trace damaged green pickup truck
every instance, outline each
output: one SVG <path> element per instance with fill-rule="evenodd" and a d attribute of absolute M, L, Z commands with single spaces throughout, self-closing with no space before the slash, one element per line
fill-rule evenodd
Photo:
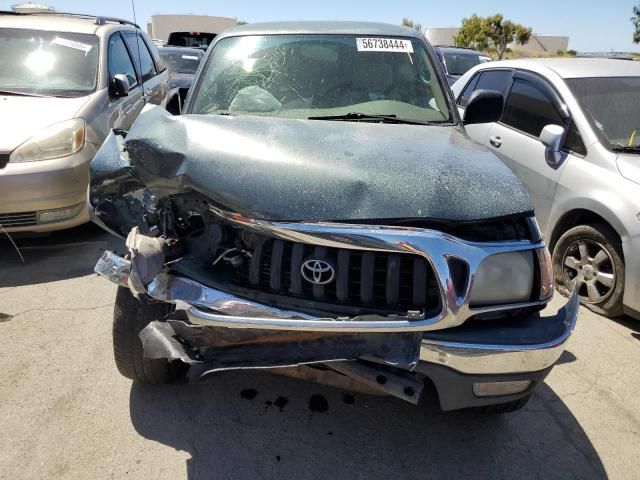
<path fill-rule="evenodd" d="M 492 412 L 508 412 L 522 407 L 559 358 L 576 322 L 578 304 L 575 294 L 555 316 L 540 316 L 554 291 L 550 263 L 525 188 L 494 155 L 469 140 L 463 125 L 493 121 L 502 113 L 500 92 L 477 91 L 460 120 L 434 52 L 421 35 L 400 27 L 362 23 L 279 23 L 237 27 L 217 36 L 179 113 L 180 92 L 168 100 L 170 112 L 157 106 L 144 110 L 129 132 L 112 133 L 92 162 L 89 201 L 93 221 L 127 240 L 128 254 L 124 257 L 105 251 L 95 271 L 118 284 L 113 331 L 116 365 L 124 376 L 149 384 L 197 380 L 216 371 L 234 369 L 277 369 L 293 376 L 343 387 L 365 387 L 418 404 L 425 379 L 434 383 L 443 410 L 476 407 Z"/>

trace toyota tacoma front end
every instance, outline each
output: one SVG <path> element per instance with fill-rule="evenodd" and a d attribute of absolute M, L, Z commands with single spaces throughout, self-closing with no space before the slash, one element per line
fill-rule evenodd
<path fill-rule="evenodd" d="M 119 285 L 114 316 L 114 350 L 118 369 L 127 377 L 150 383 L 197 380 L 218 370 L 263 368 L 335 386 L 389 394 L 417 404 L 426 378 L 434 382 L 443 410 L 476 407 L 507 412 L 521 407 L 557 361 L 576 322 L 578 302 L 575 294 L 556 315 L 540 315 L 554 292 L 550 262 L 524 187 L 498 159 L 467 138 L 429 45 L 418 35 L 389 25 L 341 24 L 249 25 L 221 34 L 210 50 L 181 115 L 173 116 L 156 106 L 144 111 L 130 131 L 110 135 L 92 164 L 89 198 L 93 220 L 126 240 L 127 255 L 104 252 L 95 271 Z"/>

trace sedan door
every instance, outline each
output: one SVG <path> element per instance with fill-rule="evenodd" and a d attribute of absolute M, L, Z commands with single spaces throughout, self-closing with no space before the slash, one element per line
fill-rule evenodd
<path fill-rule="evenodd" d="M 543 231 L 546 230 L 558 182 L 566 165 L 576 153 L 584 155 L 586 151 L 578 133 L 569 116 L 563 101 L 548 82 L 541 77 L 527 72 L 516 72 L 505 105 L 504 113 L 500 122 L 492 124 L 484 143 L 504 161 L 526 186 L 534 205 L 536 217 Z M 545 158 L 545 148 L 539 138 L 541 132 L 546 125 L 559 125 L 567 131 L 564 144 L 562 160 L 558 163 L 548 163 Z"/>

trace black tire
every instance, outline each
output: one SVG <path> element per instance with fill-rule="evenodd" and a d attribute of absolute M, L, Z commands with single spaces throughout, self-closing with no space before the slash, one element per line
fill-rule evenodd
<path fill-rule="evenodd" d="M 620 239 L 614 230 L 606 224 L 579 225 L 570 229 L 561 236 L 555 245 L 552 256 L 553 269 L 558 291 L 567 297 L 571 292 L 571 281 L 575 281 L 579 288 L 581 304 L 598 314 L 608 317 L 616 317 L 623 314 L 623 303 L 625 268 Z M 577 267 L 566 265 L 565 262 L 573 262 L 577 259 L 581 261 L 583 256 L 578 245 L 585 245 L 588 250 L 587 261 L 588 267 L 582 264 Z M 607 258 L 597 266 L 594 262 L 599 254 L 601 249 Z M 599 277 L 607 274 L 607 285 L 600 283 Z M 583 282 L 588 273 L 590 285 Z M 579 272 L 575 277 L 571 278 L 572 272 Z"/>
<path fill-rule="evenodd" d="M 519 410 L 523 408 L 528 402 L 533 394 L 530 394 L 520 399 L 504 403 L 473 408 L 473 410 L 479 413 L 486 414 L 502 414 L 511 413 Z"/>
<path fill-rule="evenodd" d="M 113 328 L 113 347 L 115 362 L 118 370 L 124 377 L 147 384 L 164 384 L 173 383 L 180 378 L 179 371 L 167 361 L 161 359 L 149 360 L 144 358 L 142 344 L 138 334 L 152 321 L 167 317 L 171 310 L 171 306 L 164 303 L 154 303 L 141 299 L 136 298 L 128 288 L 118 287 L 114 309 Z"/>

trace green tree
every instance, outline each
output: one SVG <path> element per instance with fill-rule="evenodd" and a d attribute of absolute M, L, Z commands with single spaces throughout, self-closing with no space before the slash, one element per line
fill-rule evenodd
<path fill-rule="evenodd" d="M 401 25 L 405 27 L 413 29 L 421 33 L 422 29 L 422 28 L 421 24 L 417 23 L 416 23 L 411 19 L 407 18 L 403 18 Z"/>
<path fill-rule="evenodd" d="M 491 52 L 496 54 L 499 60 L 502 59 L 507 51 L 507 46 L 512 43 L 523 45 L 529 41 L 533 29 L 504 19 L 503 15 L 499 14 L 489 17 L 480 17 L 475 14 L 468 18 L 464 18 L 458 34 L 454 37 L 454 41 L 457 46 L 472 48 L 483 51 Z"/>
<path fill-rule="evenodd" d="M 635 28 L 633 35 L 633 43 L 640 43 L 640 5 L 633 7 L 633 16 L 630 18 Z"/>

